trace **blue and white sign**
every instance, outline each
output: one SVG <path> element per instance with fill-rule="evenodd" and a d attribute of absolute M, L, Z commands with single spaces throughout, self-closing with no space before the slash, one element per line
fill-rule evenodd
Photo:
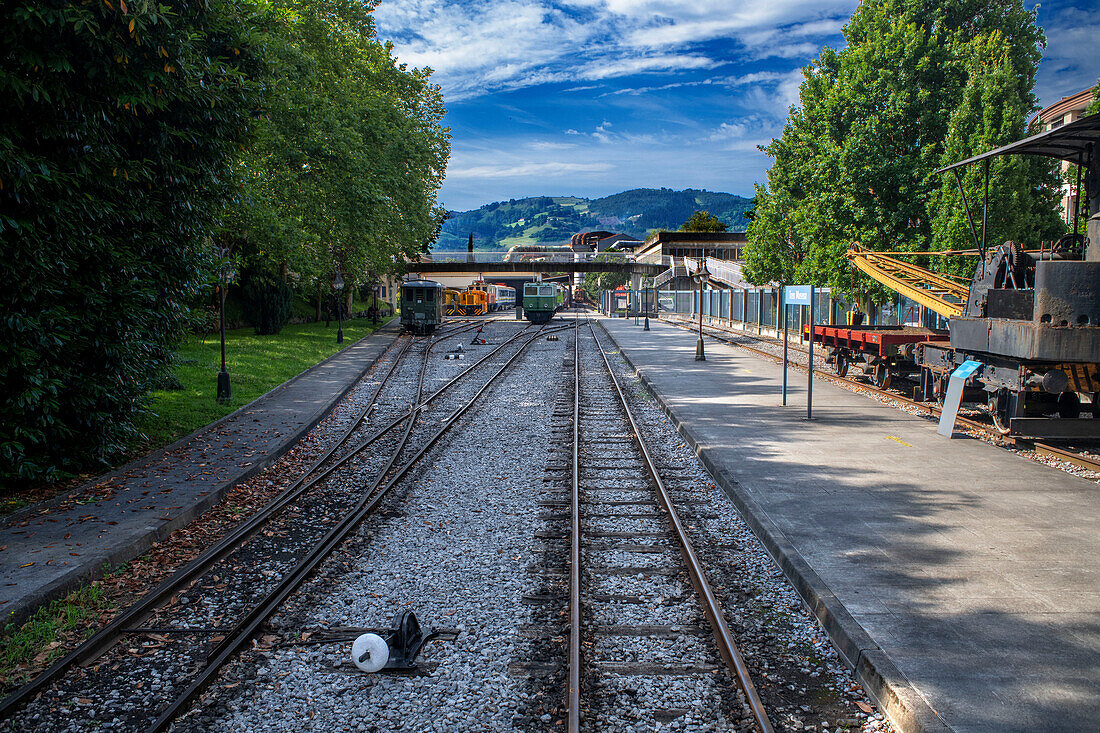
<path fill-rule="evenodd" d="M 807 285 L 801 285 L 797 286 L 785 286 L 783 289 L 784 305 L 809 305 L 811 297 L 811 286 Z"/>
<path fill-rule="evenodd" d="M 941 417 L 936 431 L 944 437 L 951 438 L 958 410 L 961 404 L 961 399 L 966 381 L 984 366 L 978 361 L 966 361 L 953 371 L 948 381 L 948 387 L 941 410 Z"/>

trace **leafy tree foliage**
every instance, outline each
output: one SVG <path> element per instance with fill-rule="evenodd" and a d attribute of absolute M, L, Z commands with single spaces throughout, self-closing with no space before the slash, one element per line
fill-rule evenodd
<path fill-rule="evenodd" d="M 327 289 L 337 268 L 351 291 L 371 272 L 393 271 L 437 237 L 444 213 L 435 200 L 450 148 L 440 90 L 429 82 L 430 70 L 406 69 L 374 35 L 370 0 L 213 0 L 169 6 L 146 0 L 100 0 L 85 2 L 13 0 L 0 6 L 0 92 L 9 109 L 0 122 L 0 232 L 6 256 L 0 265 L 7 283 L 0 332 L 0 481 L 51 481 L 66 471 L 112 460 L 138 437 L 133 426 L 149 389 L 161 381 L 193 305 L 211 296 L 211 279 L 225 249 L 247 282 L 241 292 L 260 332 L 277 332 L 289 314 L 291 285 Z"/>
<path fill-rule="evenodd" d="M 792 109 L 781 137 L 763 149 L 774 159 L 766 186 L 757 186 L 755 219 L 749 227 L 745 274 L 751 281 L 810 282 L 860 294 L 882 296 L 885 291 L 860 279 L 843 254 L 853 241 L 876 250 L 928 251 L 939 201 L 947 206 L 953 181 L 932 173 L 949 157 L 1023 131 L 1001 122 L 1034 108 L 1032 89 L 1044 36 L 1035 24 L 1035 13 L 1024 9 L 1019 0 L 864 0 L 844 30 L 847 44 L 842 51 L 826 48 L 804 73 L 799 106 Z M 1034 198 L 1038 182 L 1017 170 L 997 181 L 1007 200 L 1027 201 L 1028 218 L 1042 207 L 1045 192 Z M 956 233 L 954 221 L 943 214 L 939 228 Z M 963 129 L 980 121 L 980 130 Z M 948 133 L 956 129 L 947 151 Z"/>
<path fill-rule="evenodd" d="M 239 170 L 244 193 L 225 237 L 250 270 L 271 274 L 292 274 L 303 284 L 328 289 L 336 267 L 348 283 L 348 292 L 370 272 L 392 271 L 402 266 L 405 258 L 425 250 L 437 237 L 445 212 L 435 202 L 449 153 L 449 133 L 439 124 L 445 111 L 439 87 L 429 83 L 430 70 L 407 69 L 393 58 L 392 47 L 376 40 L 370 4 L 354 0 L 280 0 L 281 20 L 268 39 L 275 63 L 266 113 L 258 122 L 257 141 L 243 158 Z"/>
<path fill-rule="evenodd" d="M 977 37 L 968 44 L 970 72 L 960 103 L 951 116 L 942 162 L 946 165 L 1020 139 L 1025 135 L 1025 118 L 1035 105 L 1026 78 L 1021 78 L 1013 67 L 1007 42 L 998 31 Z M 1021 242 L 1025 247 L 1034 247 L 1063 233 L 1065 227 L 1057 213 L 1060 195 L 1058 188 L 1058 163 L 1029 156 L 1004 156 L 991 159 L 989 166 L 989 188 L 986 240 L 994 246 L 1010 239 Z M 948 174 L 932 196 L 934 249 L 966 249 L 975 247 L 975 237 L 981 238 L 981 220 L 977 219 L 972 233 L 954 175 Z M 983 165 L 970 165 L 960 173 L 973 214 L 981 216 L 974 208 L 983 202 L 985 182 Z M 933 258 L 935 268 L 970 276 L 974 260 L 956 258 Z"/>
<path fill-rule="evenodd" d="M 716 217 L 712 215 L 707 211 L 696 211 L 691 216 L 680 228 L 680 231 L 689 232 L 725 232 L 727 228 L 726 224 Z"/>
<path fill-rule="evenodd" d="M 584 275 L 582 288 L 592 302 L 599 303 L 600 293 L 605 290 L 614 291 L 626 284 L 629 277 L 626 273 L 612 272 L 591 272 Z"/>
<path fill-rule="evenodd" d="M 10 0 L 0 7 L 0 96 L 7 107 L 0 121 L 0 269 L 5 286 L 0 324 L 0 480 L 7 484 L 56 478 L 63 470 L 91 461 L 108 461 L 134 437 L 133 419 L 142 408 L 144 394 L 161 376 L 189 313 L 188 304 L 204 283 L 209 248 L 202 244 L 227 199 L 230 163 L 245 140 L 258 93 L 256 82 L 261 62 L 253 29 L 264 24 L 248 0 L 213 0 L 169 6 L 154 2 L 114 0 L 80 3 L 57 0 Z"/>

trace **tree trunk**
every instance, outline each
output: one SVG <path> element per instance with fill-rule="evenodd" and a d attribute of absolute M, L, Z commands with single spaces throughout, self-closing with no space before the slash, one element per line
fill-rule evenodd
<path fill-rule="evenodd" d="M 320 282 L 318 282 L 317 291 L 316 295 L 315 322 L 319 322 L 321 320 L 322 300 L 322 290 Z"/>

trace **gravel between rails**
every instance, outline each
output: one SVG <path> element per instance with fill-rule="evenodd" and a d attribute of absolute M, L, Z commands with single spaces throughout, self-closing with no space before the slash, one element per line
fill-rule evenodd
<path fill-rule="evenodd" d="M 510 676 L 516 631 L 529 611 L 521 600 L 532 579 L 523 569 L 530 554 L 549 432 L 545 429 L 560 374 L 546 364 L 559 364 L 566 339 L 550 342 L 541 337 L 453 431 L 427 454 L 420 465 L 385 502 L 385 510 L 364 521 L 350 540 L 295 594 L 271 621 L 272 632 L 232 663 L 194 709 L 176 723 L 175 729 L 246 730 L 508 730 L 526 692 Z M 311 630 L 345 627 L 389 627 L 397 611 L 413 609 L 424 627 L 448 627 L 458 631 L 453 641 L 439 640 L 426 645 L 420 661 L 431 676 L 366 675 L 353 667 L 348 655 L 349 643 L 303 645 L 292 642 Z M 515 328 L 501 324 L 486 329 L 490 347 Z M 465 366 L 436 354 L 440 371 Z"/>

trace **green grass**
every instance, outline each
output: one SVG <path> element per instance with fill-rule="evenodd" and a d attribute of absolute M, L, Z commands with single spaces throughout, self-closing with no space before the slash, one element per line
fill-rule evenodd
<path fill-rule="evenodd" d="M 150 410 L 139 426 L 148 440 L 136 449 L 142 452 L 166 445 L 232 412 L 337 351 L 335 321 L 327 329 L 323 323 L 289 324 L 277 335 L 255 335 L 251 328 L 228 330 L 226 344 L 227 369 L 230 375 L 232 399 L 227 405 L 216 402 L 217 375 L 220 370 L 220 338 L 218 334 L 191 337 L 182 344 L 177 354 L 174 373 L 183 386 L 183 390 L 161 390 L 153 392 Z M 375 330 L 368 318 L 343 322 L 344 347 Z"/>
<path fill-rule="evenodd" d="M 6 624 L 0 635 L 0 679 L 9 687 L 26 681 L 27 674 L 20 669 L 21 665 L 37 662 L 46 666 L 65 652 L 58 642 L 58 637 L 80 631 L 80 635 L 85 638 L 91 635 L 98 625 L 97 621 L 101 613 L 108 609 L 108 601 L 100 583 L 92 582 L 63 598 L 42 606 L 22 625 Z"/>

